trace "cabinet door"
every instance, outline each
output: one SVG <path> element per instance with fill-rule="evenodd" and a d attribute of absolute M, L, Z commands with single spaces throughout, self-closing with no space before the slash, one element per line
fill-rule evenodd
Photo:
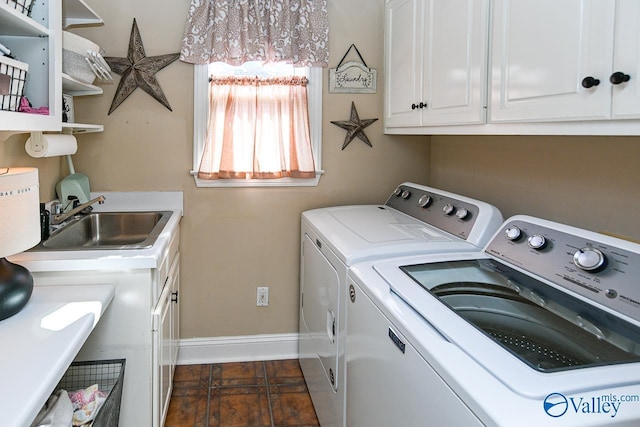
<path fill-rule="evenodd" d="M 172 380 L 175 369 L 177 362 L 179 346 L 179 318 L 180 306 L 179 302 L 180 282 L 180 274 L 179 263 L 180 257 L 178 252 L 175 257 L 170 270 L 170 280 L 172 284 L 171 289 L 171 295 L 170 322 L 171 326 L 170 341 L 170 350 L 171 378 Z"/>
<path fill-rule="evenodd" d="M 493 12 L 492 47 L 491 100 L 489 113 L 491 122 L 591 120 L 606 119 L 610 116 L 611 88 L 608 81 L 613 55 L 613 33 L 615 2 L 608 0 L 495 0 Z M 584 88 L 582 82 L 588 76 L 600 81 L 600 85 Z"/>
<path fill-rule="evenodd" d="M 391 0 L 386 4 L 385 13 L 385 127 L 419 126 L 421 118 L 420 109 L 414 107 L 423 101 L 421 97 L 422 77 L 421 73 L 422 65 L 422 35 L 421 28 L 423 24 L 424 0 Z"/>
<path fill-rule="evenodd" d="M 424 78 L 422 99 L 429 105 L 422 111 L 422 125 L 485 123 L 487 50 L 488 44 L 488 0 L 432 0 L 427 2 L 426 20 L 424 24 L 423 74 Z"/>
<path fill-rule="evenodd" d="M 165 285 L 157 306 L 152 314 L 153 318 L 153 393 L 152 401 L 153 403 L 153 426 L 163 426 L 171 393 L 172 372 L 170 359 L 171 355 L 171 287 L 170 276 Z"/>
<path fill-rule="evenodd" d="M 612 86 L 612 118 L 617 119 L 640 118 L 640 2 L 636 0 L 617 0 L 616 5 L 616 25 L 614 59 L 611 73 L 622 72 L 631 78 L 626 82 Z"/>

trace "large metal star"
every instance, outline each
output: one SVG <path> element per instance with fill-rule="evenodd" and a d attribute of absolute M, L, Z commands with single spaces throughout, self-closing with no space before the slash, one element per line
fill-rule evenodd
<path fill-rule="evenodd" d="M 150 57 L 146 57 L 144 48 L 141 37 L 134 17 L 130 38 L 127 58 L 111 57 L 104 58 L 111 68 L 113 72 L 119 74 L 121 78 L 110 108 L 108 114 L 111 114 L 135 89 L 139 87 L 158 101 L 171 111 L 172 110 L 155 76 L 157 72 L 178 59 L 180 53 L 169 54 Z"/>
<path fill-rule="evenodd" d="M 331 121 L 331 123 L 348 131 L 343 144 L 342 149 L 343 151 L 356 136 L 371 147 L 373 146 L 364 132 L 364 128 L 365 128 L 378 120 L 377 118 L 373 119 L 367 119 L 361 120 L 358 115 L 354 102 L 352 100 L 350 120 L 348 121 Z"/>

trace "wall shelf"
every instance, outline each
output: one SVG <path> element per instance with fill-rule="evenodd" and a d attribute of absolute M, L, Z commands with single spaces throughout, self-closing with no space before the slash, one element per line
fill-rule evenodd
<path fill-rule="evenodd" d="M 77 134 L 92 133 L 103 132 L 105 126 L 95 124 L 73 123 L 66 123 L 62 122 L 62 132 L 65 133 L 77 135 Z"/>
<path fill-rule="evenodd" d="M 91 7 L 86 4 L 84 0 L 63 0 L 63 9 L 62 28 L 66 30 L 67 29 L 76 26 L 97 26 L 104 25 L 104 22 L 100 16 L 91 9 Z"/>
<path fill-rule="evenodd" d="M 12 36 L 43 37 L 49 37 L 49 29 L 37 22 L 33 19 L 4 3 L 0 3 L 0 26 L 2 35 Z"/>
<path fill-rule="evenodd" d="M 62 76 L 62 81 L 63 93 L 69 95 L 74 96 L 95 95 L 99 95 L 103 93 L 103 89 L 95 85 L 83 82 L 67 74 L 63 73 Z"/>

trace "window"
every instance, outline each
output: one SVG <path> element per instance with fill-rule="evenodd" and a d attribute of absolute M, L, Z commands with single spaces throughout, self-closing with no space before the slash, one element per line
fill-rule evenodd
<path fill-rule="evenodd" d="M 258 186 L 316 186 L 322 173 L 321 166 L 321 148 L 322 68 L 296 68 L 287 64 L 275 64 L 263 65 L 258 62 L 250 62 L 237 67 L 221 63 L 217 63 L 205 65 L 195 65 L 194 104 L 194 138 L 193 169 L 190 174 L 194 175 L 197 187 L 235 187 Z M 217 78 L 225 76 L 258 76 L 262 78 L 278 76 L 292 76 L 307 77 L 308 107 L 311 145 L 315 170 L 315 175 L 308 178 L 289 177 L 266 179 L 256 179 L 248 177 L 240 178 L 230 174 L 225 174 L 225 179 L 202 179 L 198 177 L 203 155 L 211 157 L 211 151 L 206 147 L 207 129 L 211 113 L 209 99 L 210 86 L 208 77 L 213 76 Z M 242 124 L 234 123 L 235 128 L 242 128 Z M 248 140 L 246 145 L 251 146 L 254 141 Z"/>

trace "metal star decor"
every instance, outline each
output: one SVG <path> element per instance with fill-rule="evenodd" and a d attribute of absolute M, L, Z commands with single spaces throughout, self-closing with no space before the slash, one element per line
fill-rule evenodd
<path fill-rule="evenodd" d="M 365 128 L 378 120 L 377 118 L 373 119 L 367 119 L 361 120 L 358 115 L 354 102 L 352 100 L 350 120 L 348 121 L 331 121 L 331 123 L 348 131 L 343 144 L 342 149 L 343 151 L 356 136 L 369 146 L 373 146 L 364 132 L 364 128 Z"/>
<path fill-rule="evenodd" d="M 164 55 L 150 57 L 146 57 L 145 51 L 135 18 L 134 17 L 129 43 L 128 54 L 126 58 L 112 57 L 106 57 L 104 58 L 112 70 L 121 76 L 121 78 L 110 108 L 108 114 L 110 114 L 130 95 L 139 87 L 158 101 L 171 111 L 172 110 L 155 76 L 157 72 L 178 59 L 179 53 L 168 54 Z"/>

